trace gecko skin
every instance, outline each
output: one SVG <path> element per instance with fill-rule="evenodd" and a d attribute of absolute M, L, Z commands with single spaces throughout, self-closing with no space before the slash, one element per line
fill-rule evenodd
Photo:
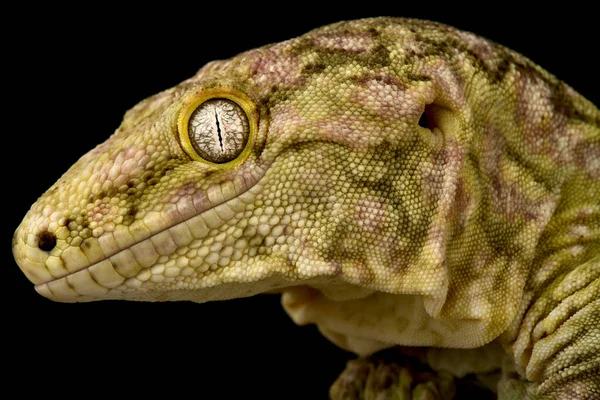
<path fill-rule="evenodd" d="M 365 357 L 385 348 L 420 346 L 420 361 L 431 371 L 423 375 L 403 366 L 375 363 L 366 357 L 350 363 L 329 394 L 334 398 L 452 398 L 452 381 L 474 373 L 503 399 L 600 399 L 600 111 L 565 84 L 520 55 L 485 39 L 441 24 L 417 20 L 378 18 L 333 24 L 288 41 L 245 52 L 229 60 L 208 63 L 191 79 L 145 100 L 127 112 L 118 131 L 72 166 L 33 206 L 15 233 L 12 250 L 19 266 L 43 296 L 64 302 L 116 299 L 155 301 L 186 300 L 205 302 L 281 291 L 283 307 L 297 324 L 315 323 L 329 341 Z"/>

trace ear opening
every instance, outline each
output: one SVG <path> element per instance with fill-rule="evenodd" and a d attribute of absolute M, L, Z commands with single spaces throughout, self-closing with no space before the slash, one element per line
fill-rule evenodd
<path fill-rule="evenodd" d="M 433 129 L 435 125 L 434 121 L 435 121 L 434 111 L 432 108 L 436 107 L 435 106 L 434 104 L 429 104 L 425 106 L 423 113 L 422 113 L 418 122 L 418 125 L 424 128 L 428 129 L 433 130 Z"/>
<path fill-rule="evenodd" d="M 448 108 L 435 103 L 426 104 L 417 124 L 426 131 L 422 132 L 431 139 L 428 140 L 438 141 L 446 139 L 451 136 L 455 137 L 459 136 L 459 122 L 457 116 Z"/>

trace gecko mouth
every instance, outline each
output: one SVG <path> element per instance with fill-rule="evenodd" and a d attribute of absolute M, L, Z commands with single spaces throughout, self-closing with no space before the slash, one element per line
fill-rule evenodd
<path fill-rule="evenodd" d="M 254 196 L 250 190 L 264 177 L 266 169 L 257 168 L 226 185 L 214 186 L 201 193 L 196 192 L 196 199 L 201 195 L 203 201 L 182 197 L 171 212 L 150 212 L 143 219 L 137 220 L 128 227 L 122 226 L 97 238 L 88 238 L 78 246 L 61 246 L 60 239 L 46 252 L 38 238 L 27 230 L 28 215 L 13 236 L 13 254 L 18 265 L 35 287 L 37 292 L 53 300 L 70 302 L 77 301 L 87 301 L 110 298 L 124 298 L 123 291 L 137 292 L 130 299 L 151 300 L 139 287 L 143 281 L 136 278 L 143 271 L 148 271 L 159 263 L 165 264 L 171 255 L 181 251 L 193 242 L 200 243 L 209 236 L 218 235 L 221 229 L 249 204 L 253 202 Z M 202 258 L 223 263 L 220 259 L 214 260 L 215 254 L 210 251 Z M 173 276 L 174 272 L 163 266 L 164 274 Z"/>

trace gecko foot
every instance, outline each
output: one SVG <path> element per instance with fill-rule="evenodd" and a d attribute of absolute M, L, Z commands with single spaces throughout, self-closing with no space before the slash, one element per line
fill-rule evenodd
<path fill-rule="evenodd" d="M 331 387 L 329 393 L 330 399 L 335 400 L 446 400 L 474 397 L 480 399 L 495 399 L 495 394 L 473 384 L 473 380 L 455 378 L 447 371 L 435 371 L 431 369 L 416 356 L 397 351 L 390 353 L 394 356 L 389 358 L 389 353 L 382 357 L 385 351 L 366 358 L 359 358 L 348 362 L 345 369 Z"/>

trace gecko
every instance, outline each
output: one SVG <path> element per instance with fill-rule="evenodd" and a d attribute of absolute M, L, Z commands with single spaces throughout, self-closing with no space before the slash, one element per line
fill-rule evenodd
<path fill-rule="evenodd" d="M 15 260 L 40 295 L 62 303 L 108 299 L 206 302 L 280 292 L 283 307 L 297 325 L 315 324 L 325 338 L 356 355 L 330 389 L 330 398 L 453 398 L 460 380 L 472 378 L 502 399 L 600 399 L 600 111 L 570 87 L 519 54 L 481 37 L 435 22 L 397 18 L 372 18 L 332 24 L 291 40 L 244 52 L 230 59 L 208 63 L 191 78 L 143 101 L 128 111 L 114 135 L 78 160 L 32 207 L 16 231 L 12 243 Z M 393 358 L 382 360 L 374 355 L 393 350 Z"/>

